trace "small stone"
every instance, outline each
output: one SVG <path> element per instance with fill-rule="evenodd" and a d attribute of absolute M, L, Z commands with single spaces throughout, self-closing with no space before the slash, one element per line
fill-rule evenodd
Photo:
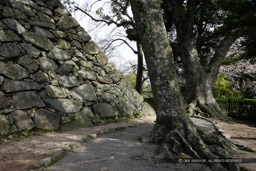
<path fill-rule="evenodd" d="M 107 65 L 103 66 L 104 70 L 108 73 L 110 73 L 114 71 L 115 69 L 116 71 L 115 65 L 112 63 L 108 63 Z"/>
<path fill-rule="evenodd" d="M 78 49 L 82 49 L 82 45 L 76 40 L 73 40 L 71 43 L 72 46 L 78 48 Z"/>
<path fill-rule="evenodd" d="M 46 22 L 38 21 L 30 21 L 32 20 L 28 21 L 30 25 L 34 26 L 38 26 L 49 29 L 55 30 L 56 29 L 55 24 Z"/>
<path fill-rule="evenodd" d="M 83 50 L 86 54 L 93 55 L 98 55 L 100 52 L 100 48 L 97 46 L 95 42 L 91 41 L 87 43 L 83 46 Z"/>
<path fill-rule="evenodd" d="M 19 131 L 32 129 L 34 126 L 34 124 L 30 117 L 25 112 L 20 110 L 17 110 L 11 113 L 11 114 L 19 130 Z"/>
<path fill-rule="evenodd" d="M 60 38 L 66 38 L 66 36 L 67 36 L 65 32 L 59 31 L 55 31 L 53 32 L 55 36 L 55 37 Z"/>
<path fill-rule="evenodd" d="M 114 117 L 116 116 L 116 112 L 112 106 L 106 103 L 97 103 L 93 105 L 93 112 L 94 114 L 98 114 L 100 118 L 109 118 Z"/>
<path fill-rule="evenodd" d="M 0 115 L 0 135 L 4 135 L 8 134 L 9 130 L 9 123 L 7 119 L 2 115 Z"/>
<path fill-rule="evenodd" d="M 75 113 L 79 111 L 82 107 L 83 103 L 78 101 L 66 99 L 44 99 L 45 102 L 47 106 L 61 112 L 68 113 Z"/>
<path fill-rule="evenodd" d="M 75 116 L 76 122 L 74 122 L 82 127 L 88 127 L 93 126 L 92 122 L 90 118 L 94 116 L 90 109 L 88 108 L 83 108 L 80 112 L 76 113 Z"/>
<path fill-rule="evenodd" d="M 28 6 L 22 3 L 18 3 L 17 1 L 10 1 L 11 6 L 14 8 L 15 8 L 23 13 L 24 13 L 29 16 L 35 16 L 35 12 Z"/>
<path fill-rule="evenodd" d="M 37 110 L 35 114 L 35 120 L 34 118 L 35 123 L 35 127 L 40 129 L 49 130 L 57 130 L 59 127 L 60 119 L 60 115 L 48 110 L 44 109 L 40 110 Z"/>
<path fill-rule="evenodd" d="M 62 116 L 61 119 L 61 124 L 66 124 L 71 122 L 72 121 L 70 117 L 66 116 Z"/>
<path fill-rule="evenodd" d="M 9 18 L 22 19 L 27 19 L 28 17 L 22 12 L 16 9 L 11 8 L 7 6 L 5 6 L 3 10 L 3 13 L 2 13 L 4 17 L 8 18 L 9 16 Z"/>
<path fill-rule="evenodd" d="M 45 83 L 49 82 L 49 78 L 47 74 L 43 72 L 39 71 L 37 73 L 33 74 L 32 79 L 37 82 L 41 83 Z"/>
<path fill-rule="evenodd" d="M 4 43 L 6 44 L 1 44 L 0 47 L 0 56 L 4 57 L 5 58 L 11 58 L 16 57 L 20 54 L 20 50 L 16 44 L 14 43 Z"/>
<path fill-rule="evenodd" d="M 81 31 L 77 33 L 77 35 L 79 39 L 79 40 L 87 42 L 91 40 L 91 36 L 85 31 Z"/>
<path fill-rule="evenodd" d="M 8 98 L 4 96 L 6 95 L 4 93 L 0 91 L 0 109 L 3 109 L 10 106 L 10 102 Z"/>
<path fill-rule="evenodd" d="M 44 71 L 57 71 L 58 65 L 52 60 L 46 57 L 41 57 L 39 58 L 40 68 Z"/>
<path fill-rule="evenodd" d="M 90 61 L 80 61 L 79 64 L 84 67 L 89 69 L 93 67 L 93 63 Z"/>
<path fill-rule="evenodd" d="M 96 80 L 96 76 L 97 76 L 95 72 L 93 71 L 89 71 L 82 70 L 78 71 L 78 74 L 85 80 Z"/>
<path fill-rule="evenodd" d="M 53 86 L 51 85 L 47 85 L 46 88 L 47 93 L 49 97 L 58 98 L 66 98 L 68 96 L 67 91 L 65 88 Z"/>
<path fill-rule="evenodd" d="M 13 31 L 9 30 L 0 30 L 0 41 L 5 42 L 11 42 L 20 41 L 20 40 L 19 36 L 14 33 Z"/>
<path fill-rule="evenodd" d="M 22 43 L 21 46 L 25 49 L 28 54 L 35 58 L 39 58 L 38 57 L 40 54 L 42 52 L 29 44 L 25 43 Z"/>
<path fill-rule="evenodd" d="M 66 75 L 72 72 L 77 70 L 78 69 L 79 69 L 75 62 L 71 61 L 66 61 L 64 64 L 59 67 L 58 72 L 58 73 L 62 75 L 63 74 L 65 75 L 66 73 Z"/>
<path fill-rule="evenodd" d="M 45 107 L 45 106 L 44 102 L 41 99 L 39 95 L 38 95 L 33 92 L 21 92 L 13 96 L 13 103 L 15 108 L 18 109 L 28 109 L 34 107 Z"/>
<path fill-rule="evenodd" d="M 47 15 L 44 14 L 40 12 L 37 13 L 37 14 L 40 20 L 43 22 L 55 23 L 54 20 Z"/>
<path fill-rule="evenodd" d="M 96 58 L 100 66 L 103 66 L 107 64 L 108 63 L 108 59 L 106 55 L 102 53 L 101 53 L 97 55 Z"/>
<path fill-rule="evenodd" d="M 79 24 L 73 17 L 69 16 L 62 16 L 57 24 L 57 26 L 58 26 L 60 30 L 66 30 L 79 26 Z"/>
<path fill-rule="evenodd" d="M 98 76 L 97 79 L 99 82 L 107 84 L 112 84 L 113 82 L 113 80 L 109 78 L 100 76 Z"/>
<path fill-rule="evenodd" d="M 69 11 L 64 7 L 61 7 L 57 8 L 54 12 L 56 13 L 54 14 L 60 16 L 69 15 L 67 16 L 71 15 Z"/>
<path fill-rule="evenodd" d="M 53 34 L 49 31 L 40 27 L 36 26 L 33 28 L 33 29 L 36 35 L 37 35 L 51 39 L 55 39 L 54 38 Z"/>
<path fill-rule="evenodd" d="M 112 72 L 109 76 L 114 82 L 114 83 L 118 83 L 124 76 L 123 75 L 120 71 L 116 70 Z"/>
<path fill-rule="evenodd" d="M 1 86 L 4 80 L 4 77 L 0 76 L 0 84 Z"/>
<path fill-rule="evenodd" d="M 104 93 L 103 95 L 102 93 L 101 99 L 105 101 L 106 102 L 113 102 L 116 98 L 116 96 L 110 93 Z"/>
<path fill-rule="evenodd" d="M 48 15 L 48 16 L 52 16 L 52 11 L 47 8 L 43 7 L 41 7 L 41 11 Z"/>
<path fill-rule="evenodd" d="M 20 80 L 24 78 L 28 77 L 29 74 L 28 74 L 27 70 L 20 66 L 21 65 L 15 64 L 11 64 L 0 62 L 0 74 L 7 76 L 9 78 L 16 80 Z"/>
<path fill-rule="evenodd" d="M 20 57 L 18 63 L 28 69 L 29 73 L 33 73 L 38 70 L 39 66 L 38 67 L 38 62 L 34 60 L 27 56 L 22 56 L 24 57 Z"/>
<path fill-rule="evenodd" d="M 5 80 L 5 81 L 3 85 L 2 86 L 2 90 L 3 90 L 8 93 L 13 92 L 28 90 L 39 90 L 43 87 L 39 84 L 34 82 L 24 81 L 17 81 L 6 79 Z"/>
<path fill-rule="evenodd" d="M 48 53 L 48 57 L 55 60 L 66 60 L 71 59 L 71 55 L 67 52 L 63 50 L 56 47 L 52 47 L 54 48 Z"/>
<path fill-rule="evenodd" d="M 66 41 L 62 39 L 59 39 L 58 44 L 58 46 L 59 48 L 67 50 L 71 48 L 71 45 Z"/>
<path fill-rule="evenodd" d="M 46 6 L 50 8 L 55 9 L 59 7 L 63 6 L 59 0 L 49 0 L 51 1 L 46 1 Z"/>
<path fill-rule="evenodd" d="M 51 49 L 53 45 L 53 43 L 48 39 L 42 36 L 36 35 L 35 33 L 29 32 L 26 32 L 22 33 L 22 34 L 25 40 L 33 44 L 38 47 L 43 49 L 47 51 L 51 50 Z"/>
<path fill-rule="evenodd" d="M 17 20 L 9 18 L 2 20 L 8 27 L 17 32 L 19 33 L 17 34 L 20 34 L 27 31 Z"/>
<path fill-rule="evenodd" d="M 77 78 L 74 76 L 58 76 L 58 78 L 59 84 L 65 87 L 70 87 L 68 88 L 72 87 L 75 87 L 79 85 L 78 82 Z"/>
<path fill-rule="evenodd" d="M 88 101 L 97 101 L 97 97 L 94 90 L 93 86 L 89 84 L 84 84 L 80 86 L 71 90 L 70 89 L 70 94 L 74 99 L 85 102 Z"/>

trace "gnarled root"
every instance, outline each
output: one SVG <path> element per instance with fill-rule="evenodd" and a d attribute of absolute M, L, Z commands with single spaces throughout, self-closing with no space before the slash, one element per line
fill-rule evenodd
<path fill-rule="evenodd" d="M 160 143 L 159 154 L 156 158 L 158 161 L 163 159 L 173 161 L 174 163 L 176 158 L 182 158 L 181 154 L 185 154 L 193 158 L 213 159 L 224 158 L 231 158 L 224 148 L 226 147 L 230 147 L 230 144 L 224 139 L 217 135 L 212 134 L 208 134 L 202 130 L 198 129 L 187 131 L 183 129 L 177 129 L 171 130 L 164 126 L 156 124 L 156 127 L 152 130 L 150 134 L 142 138 L 143 142 L 149 142 Z M 235 171 L 240 169 L 236 164 L 232 163 L 208 163 L 212 170 L 220 171 L 221 170 L 233 170 Z"/>

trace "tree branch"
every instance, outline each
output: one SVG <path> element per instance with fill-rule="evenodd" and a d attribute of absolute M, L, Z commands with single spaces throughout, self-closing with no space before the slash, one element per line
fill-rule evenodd
<path fill-rule="evenodd" d="M 116 39 L 112 41 L 111 41 L 105 49 L 104 51 L 110 47 L 114 42 L 119 41 L 123 41 L 123 43 L 125 43 L 135 54 L 139 54 L 138 53 L 133 47 L 132 48 L 130 44 L 129 46 L 129 44 L 126 40 L 122 39 L 118 38 L 120 39 Z"/>

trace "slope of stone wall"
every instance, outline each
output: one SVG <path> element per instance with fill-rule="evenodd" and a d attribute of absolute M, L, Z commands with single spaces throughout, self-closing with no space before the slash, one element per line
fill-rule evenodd
<path fill-rule="evenodd" d="M 116 70 L 113 64 L 109 63 L 107 57 L 102 53 L 97 45 L 93 42 L 88 34 L 62 5 L 58 0 L 1 0 L 0 3 L 0 111 L 0 135 L 3 135 L 36 128 L 48 130 L 55 130 L 60 128 L 73 127 L 86 127 L 102 121 L 101 119 L 107 118 L 120 117 L 126 115 L 140 114 L 143 104 L 143 99 L 133 88 L 130 83 L 125 80 L 120 72 Z"/>

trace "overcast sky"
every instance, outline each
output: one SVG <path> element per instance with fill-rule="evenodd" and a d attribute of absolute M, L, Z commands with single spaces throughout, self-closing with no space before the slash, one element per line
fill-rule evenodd
<path fill-rule="evenodd" d="M 93 41 L 94 41 L 99 44 L 99 41 L 103 39 L 107 39 L 108 36 L 115 34 L 118 32 L 125 33 L 125 31 L 119 28 L 117 30 L 113 31 L 114 27 L 115 28 L 114 24 L 107 26 L 103 27 L 95 28 L 95 22 L 94 22 L 87 16 L 78 11 L 74 13 L 73 14 L 73 15 L 78 21 L 81 25 L 91 36 Z M 133 52 L 126 44 L 120 46 L 115 50 L 113 55 L 109 58 L 109 61 L 113 62 L 119 70 L 123 71 L 130 63 L 135 64 L 137 63 L 137 57 Z M 96 0 L 75 0 L 75 2 L 80 5 L 79 6 L 83 8 L 85 4 L 86 3 L 90 4 Z M 99 7 L 101 7 L 104 2 L 109 1 L 107 0 L 101 0 L 100 2 L 96 3 L 93 7 L 92 11 L 96 11 Z M 136 44 L 135 42 L 131 42 L 131 47 L 132 45 L 135 50 L 136 48 Z M 95 18 L 98 18 L 97 15 L 94 15 Z M 108 10 L 106 7 L 104 10 Z M 122 42 L 117 42 L 118 44 Z"/>

